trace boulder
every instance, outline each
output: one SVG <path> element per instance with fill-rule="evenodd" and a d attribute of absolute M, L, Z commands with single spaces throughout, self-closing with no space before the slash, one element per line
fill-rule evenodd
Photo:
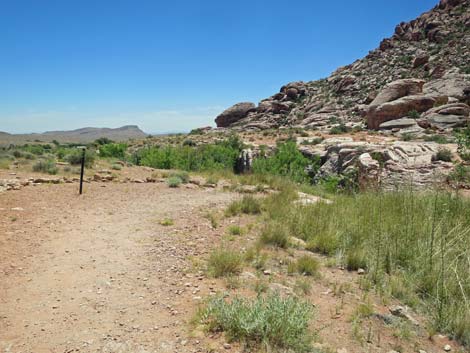
<path fill-rule="evenodd" d="M 424 82 L 426 81 L 418 79 L 402 79 L 400 80 L 394 81 L 386 85 L 375 98 L 370 105 L 379 105 L 388 102 L 393 101 L 402 97 L 410 95 L 416 95 L 422 93 Z"/>
<path fill-rule="evenodd" d="M 445 129 L 461 127 L 468 125 L 470 114 L 470 108 L 467 104 L 461 103 L 452 103 L 437 107 L 430 110 L 424 114 L 422 120 L 431 127 L 439 129 Z M 422 122 L 419 124 L 422 125 Z"/>
<path fill-rule="evenodd" d="M 217 127 L 228 127 L 234 123 L 247 116 L 249 112 L 253 111 L 257 108 L 254 103 L 246 102 L 241 102 L 243 103 L 238 103 L 221 113 L 215 120 Z"/>
<path fill-rule="evenodd" d="M 429 62 L 429 55 L 425 53 L 420 53 L 414 58 L 412 66 L 414 67 L 412 68 L 417 68 Z"/>
<path fill-rule="evenodd" d="M 392 129 L 399 128 L 397 129 L 407 128 L 413 126 L 417 124 L 415 119 L 407 118 L 401 118 L 399 119 L 393 120 L 382 123 L 379 127 L 381 129 Z"/>
<path fill-rule="evenodd" d="M 376 106 L 370 106 L 367 112 L 367 125 L 369 129 L 378 129 L 382 123 L 404 117 L 411 111 L 416 111 L 419 113 L 424 112 L 430 109 L 434 106 L 435 100 L 434 98 L 428 96 L 416 95 L 399 98 L 399 99 Z"/>
<path fill-rule="evenodd" d="M 470 86 L 470 74 L 463 74 L 453 71 L 443 75 L 443 77 L 426 83 L 423 87 L 423 91 L 426 95 L 437 96 L 448 96 L 456 98 L 463 102 L 469 102 L 470 98 L 469 94 Z"/>

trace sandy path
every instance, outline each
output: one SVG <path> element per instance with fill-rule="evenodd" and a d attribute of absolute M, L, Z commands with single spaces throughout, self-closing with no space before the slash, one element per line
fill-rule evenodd
<path fill-rule="evenodd" d="M 201 207 L 221 207 L 231 199 L 232 195 L 212 190 L 169 189 L 166 185 L 152 184 L 106 184 L 105 189 L 99 184 L 90 184 L 81 199 L 76 196 L 76 185 L 56 185 L 25 188 L 19 191 L 0 194 L 0 342 L 0 352 L 199 352 L 198 341 L 190 338 L 185 325 L 190 318 L 198 296 L 206 296 L 210 290 L 190 269 L 190 257 L 207 252 L 208 237 L 214 236 L 201 219 Z M 175 227 L 163 227 L 158 222 L 166 216 L 175 220 Z M 16 206 L 24 210 L 13 211 Z"/>

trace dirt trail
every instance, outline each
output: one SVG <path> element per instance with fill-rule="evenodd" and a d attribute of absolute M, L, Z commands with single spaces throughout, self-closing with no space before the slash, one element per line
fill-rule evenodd
<path fill-rule="evenodd" d="M 89 184 L 83 197 L 76 196 L 76 185 L 57 185 L 33 187 L 0 195 L 0 352 L 194 352 L 199 350 L 197 340 L 189 338 L 185 325 L 195 307 L 195 302 L 212 290 L 192 272 L 190 257 L 205 253 L 212 234 L 210 226 L 201 221 L 201 207 L 223 207 L 234 195 L 209 189 L 171 189 L 162 184 L 147 185 L 129 184 Z M 158 223 L 164 218 L 174 219 L 176 227 L 164 227 Z"/>

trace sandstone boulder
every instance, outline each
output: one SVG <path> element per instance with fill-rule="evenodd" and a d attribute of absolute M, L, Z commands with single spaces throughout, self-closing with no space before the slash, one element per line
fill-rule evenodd
<path fill-rule="evenodd" d="M 241 102 L 243 103 L 238 103 L 221 113 L 215 120 L 217 127 L 228 127 L 234 123 L 247 116 L 250 111 L 254 111 L 256 108 L 255 104 L 248 102 Z"/>
<path fill-rule="evenodd" d="M 467 125 L 470 119 L 470 108 L 467 104 L 461 103 L 452 103 L 431 109 L 424 114 L 422 119 L 431 127 L 439 129 L 446 129 L 453 128 L 462 127 Z M 422 125 L 422 122 L 419 124 Z"/>
<path fill-rule="evenodd" d="M 375 98 L 370 105 L 379 105 L 388 102 L 393 101 L 402 97 L 410 95 L 416 95 L 422 93 L 424 82 L 426 81 L 418 79 L 402 79 L 400 80 L 394 81 L 385 86 Z"/>
<path fill-rule="evenodd" d="M 434 98 L 427 96 L 417 95 L 413 95 L 400 98 L 396 100 L 376 106 L 370 106 L 367 112 L 367 125 L 369 129 L 378 129 L 382 123 L 404 117 L 411 111 L 416 111 L 419 113 L 425 112 L 433 107 L 435 102 Z"/>
<path fill-rule="evenodd" d="M 379 127 L 381 129 L 393 129 L 397 128 L 399 129 L 411 127 L 416 125 L 417 124 L 415 119 L 407 118 L 401 118 L 399 119 L 393 120 L 382 123 Z"/>

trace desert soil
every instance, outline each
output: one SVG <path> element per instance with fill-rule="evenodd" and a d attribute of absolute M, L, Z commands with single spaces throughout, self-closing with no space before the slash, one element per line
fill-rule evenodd
<path fill-rule="evenodd" d="M 188 339 L 187 322 L 191 317 L 198 296 L 207 296 L 210 289 L 191 272 L 191 257 L 206 253 L 212 230 L 201 214 L 204 208 L 223 207 L 234 195 L 210 189 L 170 189 L 164 184 L 94 184 L 86 185 L 85 195 L 78 197 L 76 184 L 29 187 L 19 191 L 0 193 L 0 352 L 168 352 L 197 350 L 197 341 Z M 165 218 L 174 219 L 175 227 L 164 227 L 158 223 Z"/>
<path fill-rule="evenodd" d="M 253 216 L 222 218 L 223 210 L 230 201 L 241 196 L 218 188 L 198 187 L 192 184 L 173 189 L 162 183 L 86 183 L 84 196 L 77 196 L 78 183 L 70 184 L 46 184 L 0 193 L 0 353 L 29 353 L 102 352 L 106 353 L 203 352 L 241 352 L 242 348 L 236 343 L 227 344 L 223 334 L 207 334 L 191 322 L 200 303 L 217 292 L 254 297 L 260 285 L 292 295 L 298 280 L 310 281 L 311 291 L 300 295 L 316 306 L 311 328 L 316 334 L 316 345 L 323 352 L 417 352 L 421 349 L 428 353 L 442 352 L 445 345 L 450 344 L 454 353 L 460 347 L 443 336 L 436 335 L 429 339 L 424 318 L 414 314 L 418 327 L 400 318 L 390 318 L 389 308 L 400 303 L 384 299 L 373 291 L 365 292 L 361 286 L 361 276 L 337 266 L 327 266 L 328 259 L 299 249 L 284 251 L 267 248 L 263 250 L 269 257 L 264 270 L 258 271 L 247 265 L 233 289 L 226 280 L 215 280 L 206 276 L 204 270 L 205 258 L 220 242 L 244 250 L 256 243 L 262 223 Z M 320 279 L 288 275 L 285 264 L 306 253 L 316 257 L 323 263 Z M 351 319 L 364 302 L 373 307 L 374 315 L 358 322 Z M 227 229 L 232 223 L 240 226 L 247 232 L 239 237 L 228 236 Z M 218 213 L 218 224 L 215 229 L 206 215 Z M 159 223 L 170 218 L 175 224 L 165 226 Z M 139 169 L 124 171 L 138 177 Z M 142 177 L 151 172 L 140 168 Z"/>

